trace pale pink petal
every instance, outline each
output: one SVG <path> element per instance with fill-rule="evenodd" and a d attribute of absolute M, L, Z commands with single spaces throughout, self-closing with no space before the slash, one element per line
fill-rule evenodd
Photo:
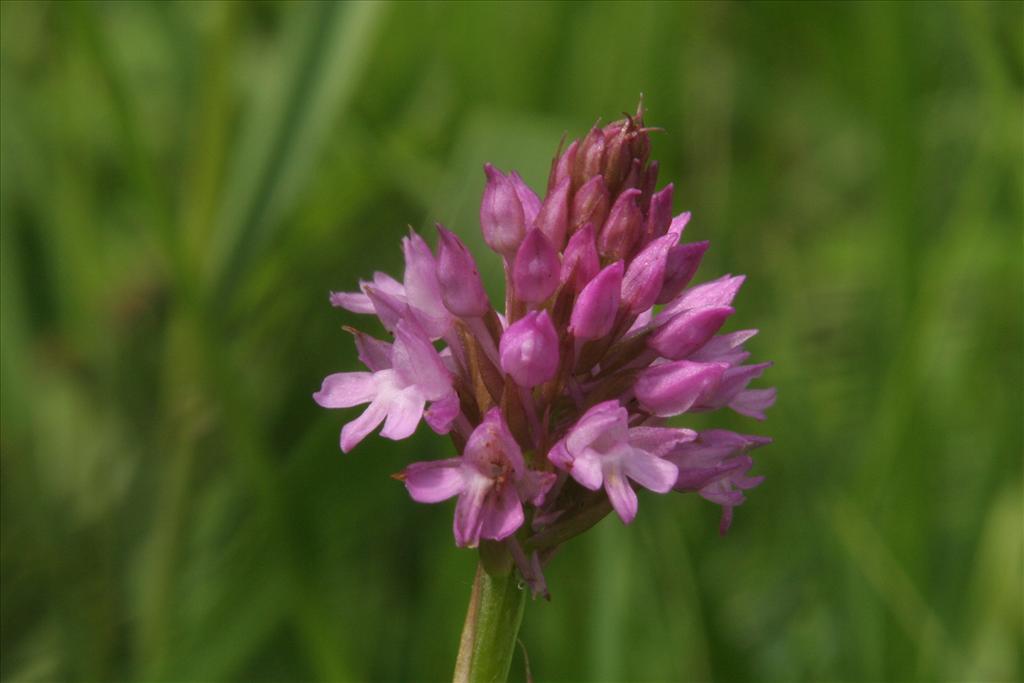
<path fill-rule="evenodd" d="M 459 414 L 461 409 L 459 397 L 453 390 L 451 393 L 439 400 L 433 402 L 424 414 L 424 418 L 428 425 L 435 433 L 442 434 L 447 434 L 451 429 L 453 422 Z"/>
<path fill-rule="evenodd" d="M 335 292 L 331 291 L 329 297 L 332 306 L 344 309 L 354 313 L 365 314 L 374 314 L 374 307 L 368 296 L 362 292 Z"/>
<path fill-rule="evenodd" d="M 436 503 L 452 497 L 462 492 L 464 486 L 461 457 L 443 460 L 419 462 L 409 465 L 402 474 L 406 488 L 413 500 L 423 503 Z"/>
<path fill-rule="evenodd" d="M 408 388 L 401 391 L 397 391 L 391 394 L 387 407 L 387 419 L 380 435 L 394 440 L 400 440 L 408 437 L 414 433 L 423 415 L 425 401 L 421 393 L 416 388 Z"/>
<path fill-rule="evenodd" d="M 610 468 L 604 475 L 604 487 L 612 506 L 625 524 L 631 523 L 636 516 L 638 505 L 637 496 L 626 479 L 623 472 L 617 468 Z"/>
<path fill-rule="evenodd" d="M 435 339 L 442 337 L 451 325 L 451 317 L 443 302 L 440 284 L 437 277 L 436 262 L 430 249 L 422 237 L 411 230 L 409 235 L 403 239 L 403 248 L 406 264 L 404 279 L 404 287 L 408 303 L 416 315 L 417 319 L 431 338 Z"/>
<path fill-rule="evenodd" d="M 464 472 L 464 488 L 459 497 L 456 507 L 453 525 L 453 529 L 457 545 L 464 547 L 476 547 L 479 543 L 482 520 L 481 515 L 484 501 L 492 485 L 492 481 L 480 474 L 467 468 Z"/>
<path fill-rule="evenodd" d="M 547 455 L 549 461 L 557 467 L 566 470 L 570 469 L 573 462 L 573 458 L 569 453 L 566 447 L 564 439 L 557 442 L 549 451 Z"/>
<path fill-rule="evenodd" d="M 378 398 L 373 401 L 359 418 L 345 425 L 341 432 L 340 444 L 343 452 L 349 452 L 383 421 L 387 414 L 387 404 Z"/>
<path fill-rule="evenodd" d="M 487 539 L 500 540 L 510 536 L 523 524 L 524 518 L 523 508 L 515 487 L 508 482 L 492 488 L 483 505 L 480 536 Z"/>
<path fill-rule="evenodd" d="M 574 458 L 570 470 L 571 476 L 583 486 L 591 490 L 597 490 L 601 487 L 604 477 L 602 470 L 602 460 L 601 455 L 592 449 L 586 448 Z"/>
<path fill-rule="evenodd" d="M 393 331 L 401 319 L 408 314 L 408 306 L 405 301 L 373 286 L 367 285 L 363 288 L 374 307 L 374 312 L 387 330 Z"/>
<path fill-rule="evenodd" d="M 616 443 L 626 440 L 628 425 L 628 413 L 616 399 L 600 403 L 590 408 L 570 431 L 566 439 L 566 447 L 570 454 L 575 456 L 585 448 L 597 441 L 608 441 Z"/>
<path fill-rule="evenodd" d="M 757 334 L 759 330 L 743 330 L 713 337 L 699 349 L 690 355 L 687 359 L 698 361 L 715 361 L 730 362 L 734 356 L 742 351 L 736 351 L 748 340 Z"/>
<path fill-rule="evenodd" d="M 630 456 L 622 460 L 621 465 L 623 473 L 631 479 L 647 489 L 659 493 L 665 493 L 671 490 L 676 481 L 678 473 L 677 467 L 669 461 L 640 450 L 634 450 Z"/>
<path fill-rule="evenodd" d="M 661 456 L 667 453 L 678 444 L 693 441 L 698 436 L 694 430 L 686 429 L 641 426 L 629 429 L 629 443 L 636 448 L 646 451 L 654 455 Z"/>
<path fill-rule="evenodd" d="M 347 328 L 354 336 L 359 359 L 369 368 L 374 371 L 382 370 L 391 368 L 391 361 L 392 345 L 387 342 L 380 340 L 353 329 Z"/>
<path fill-rule="evenodd" d="M 754 390 L 746 390 L 741 392 L 729 403 L 729 407 L 738 413 L 760 420 L 765 420 L 765 415 L 764 411 L 774 405 L 776 398 L 776 391 L 773 387 L 768 389 Z"/>
<path fill-rule="evenodd" d="M 685 290 L 674 300 L 667 304 L 658 316 L 658 322 L 667 321 L 682 311 L 694 308 L 725 306 L 730 305 L 745 279 L 744 275 L 734 276 L 726 275 L 715 280 Z"/>
<path fill-rule="evenodd" d="M 495 464 L 500 464 L 507 468 L 517 482 L 521 482 L 526 472 L 526 468 L 520 447 L 508 429 L 499 408 L 493 407 L 486 414 L 481 424 L 475 428 L 466 445 L 463 455 L 466 460 L 473 463 L 483 471 L 493 471 Z"/>
<path fill-rule="evenodd" d="M 667 233 L 672 234 L 676 236 L 677 238 L 681 236 L 691 217 L 691 212 L 683 212 L 673 218 Z"/>
<path fill-rule="evenodd" d="M 445 367 L 437 351 L 416 324 L 401 320 L 395 328 L 396 340 L 393 346 L 392 361 L 398 383 L 402 386 L 416 386 L 427 400 L 439 400 L 450 393 L 452 384 L 451 375 Z"/>
<path fill-rule="evenodd" d="M 323 381 L 321 389 L 313 394 L 313 399 L 321 406 L 327 408 L 345 408 L 369 402 L 373 399 L 377 392 L 372 373 L 365 372 L 351 372 L 349 373 L 337 373 L 327 376 Z"/>
<path fill-rule="evenodd" d="M 373 286 L 378 290 L 404 301 L 406 296 L 406 288 L 398 281 L 387 273 L 376 271 L 373 276 Z"/>

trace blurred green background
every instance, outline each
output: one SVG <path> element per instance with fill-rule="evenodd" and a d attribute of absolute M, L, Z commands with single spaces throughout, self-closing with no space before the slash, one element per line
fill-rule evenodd
<path fill-rule="evenodd" d="M 713 240 L 699 278 L 747 272 L 733 328 L 759 326 L 754 358 L 777 361 L 765 379 L 781 396 L 765 424 L 725 414 L 693 421 L 772 435 L 776 444 L 756 453 L 766 484 L 751 493 L 727 538 L 717 536 L 717 507 L 694 496 L 645 496 L 630 529 L 611 519 L 565 547 L 547 572 L 554 600 L 529 604 L 522 637 L 537 681 L 1012 681 L 1022 677 L 1022 194 L 1024 190 L 1024 7 L 1021 3 L 803 4 L 397 4 L 1 3 L 2 422 L 2 679 L 11 681 L 444 680 L 450 676 L 475 562 L 474 553 L 453 547 L 450 505 L 417 506 L 389 475 L 414 459 L 448 457 L 450 444 L 423 428 L 408 442 L 369 439 L 348 457 L 338 452 L 337 430 L 357 413 L 320 410 L 309 397 L 327 373 L 357 367 L 351 342 L 339 326 L 367 321 L 328 307 L 327 290 L 352 288 L 375 269 L 401 272 L 399 239 L 409 223 L 427 233 L 438 219 L 467 238 L 496 287 L 499 267 L 476 233 L 483 161 L 518 170 L 539 188 L 559 139 L 632 109 L 643 91 L 664 181 L 676 181 L 676 208 L 695 212 L 688 238 Z M 526 678 L 517 654 L 512 679 Z"/>

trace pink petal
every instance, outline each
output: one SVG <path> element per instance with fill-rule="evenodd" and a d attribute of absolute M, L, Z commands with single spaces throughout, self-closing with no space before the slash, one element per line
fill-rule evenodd
<path fill-rule="evenodd" d="M 690 410 L 693 406 L 704 402 L 704 397 L 715 392 L 727 367 L 723 364 L 711 363 L 698 363 L 684 360 L 653 366 L 639 374 L 635 386 L 635 392 L 640 404 L 653 414 L 663 417 L 670 417 Z"/>
<path fill-rule="evenodd" d="M 591 449 L 587 448 L 574 458 L 571 466 L 570 473 L 573 478 L 584 487 L 595 491 L 599 489 L 604 481 L 604 475 L 602 469 L 602 460 L 600 454 Z"/>
<path fill-rule="evenodd" d="M 623 473 L 617 468 L 605 473 L 604 482 L 604 487 L 612 506 L 625 524 L 631 523 L 636 516 L 638 505 L 637 497 Z"/>
<path fill-rule="evenodd" d="M 482 521 L 481 516 L 484 500 L 492 485 L 492 481 L 479 473 L 466 469 L 464 473 L 464 488 L 457 502 L 453 525 L 453 529 L 457 545 L 464 547 L 476 547 L 479 542 Z"/>
<path fill-rule="evenodd" d="M 770 387 L 769 389 L 753 390 L 746 390 L 741 392 L 729 403 L 729 407 L 738 413 L 760 420 L 765 420 L 765 416 L 764 411 L 774 405 L 776 398 L 776 389 Z"/>
<path fill-rule="evenodd" d="M 349 452 L 383 421 L 387 413 L 387 407 L 385 402 L 375 398 L 360 417 L 344 426 L 341 432 L 340 444 L 343 452 Z"/>
<path fill-rule="evenodd" d="M 408 304 L 402 299 L 368 284 L 364 288 L 369 299 L 373 305 L 374 312 L 387 330 L 393 331 L 401 319 L 408 314 Z"/>
<path fill-rule="evenodd" d="M 461 408 L 458 395 L 453 391 L 445 397 L 437 401 L 434 401 L 424 414 L 424 418 L 429 426 L 435 433 L 442 434 L 447 434 L 451 429 L 452 424 L 460 412 Z"/>
<path fill-rule="evenodd" d="M 440 285 L 437 275 L 437 267 L 433 254 L 423 238 L 411 230 L 409 235 L 402 240 L 406 263 L 404 284 L 407 300 L 417 319 L 431 338 L 441 338 L 451 325 L 451 317 L 443 302 Z"/>
<path fill-rule="evenodd" d="M 466 445 L 463 457 L 488 471 L 494 462 L 506 461 L 518 478 L 525 468 L 521 449 L 507 428 L 499 408 L 493 407 L 486 414 L 483 421 L 475 428 Z"/>
<path fill-rule="evenodd" d="M 599 440 L 617 442 L 625 442 L 628 434 L 628 412 L 615 400 L 610 400 L 598 404 L 589 409 L 578 421 L 566 437 L 566 447 L 569 453 L 576 457 L 586 447 Z"/>
<path fill-rule="evenodd" d="M 712 390 L 706 392 L 700 396 L 696 408 L 705 410 L 716 409 L 726 406 L 742 392 L 752 380 L 761 376 L 766 368 L 771 367 L 771 362 L 727 368 L 722 375 L 719 385 Z"/>
<path fill-rule="evenodd" d="M 634 447 L 660 457 L 679 444 L 690 442 L 697 438 L 697 433 L 689 429 L 684 429 L 642 426 L 629 429 L 629 443 Z"/>
<path fill-rule="evenodd" d="M 416 324 L 401 320 L 395 328 L 396 340 L 393 346 L 392 360 L 398 383 L 403 386 L 415 385 L 427 400 L 438 400 L 444 397 L 450 392 L 452 384 L 451 377 L 436 350 Z"/>
<path fill-rule="evenodd" d="M 632 454 L 622 461 L 622 470 L 625 475 L 647 489 L 659 493 L 665 493 L 671 490 L 676 481 L 678 474 L 677 466 L 668 461 L 640 450 L 634 450 Z"/>
<path fill-rule="evenodd" d="M 442 501 L 461 493 L 464 486 L 461 457 L 443 460 L 419 462 L 409 465 L 403 473 L 405 485 L 414 501 L 424 503 L 434 503 Z"/>
<path fill-rule="evenodd" d="M 668 229 L 668 234 L 672 234 L 678 237 L 680 237 L 691 218 L 691 212 L 683 212 L 673 218 Z"/>
<path fill-rule="evenodd" d="M 403 284 L 388 274 L 380 271 L 376 271 L 373 276 L 373 285 L 375 289 L 393 297 L 399 298 L 404 300 L 406 296 L 406 289 Z"/>
<path fill-rule="evenodd" d="M 392 344 L 375 338 L 347 327 L 354 337 L 359 359 L 371 370 L 377 371 L 391 368 L 391 362 Z"/>
<path fill-rule="evenodd" d="M 400 440 L 411 436 L 415 431 L 423 415 L 425 401 L 421 393 L 415 387 L 392 393 L 387 406 L 387 419 L 380 435 L 393 440 Z"/>
<path fill-rule="evenodd" d="M 665 307 L 658 317 L 660 321 L 666 321 L 678 313 L 687 309 L 730 305 L 744 281 L 746 276 L 733 276 L 727 275 L 715 280 L 687 289 Z"/>
<path fill-rule="evenodd" d="M 689 360 L 704 361 L 720 361 L 727 362 L 726 358 L 731 358 L 732 352 L 758 333 L 758 330 L 753 329 L 749 330 L 743 330 L 713 337 L 694 353 L 689 356 Z"/>
<path fill-rule="evenodd" d="M 368 296 L 362 292 L 334 292 L 330 292 L 329 299 L 332 306 L 344 309 L 354 313 L 365 314 L 374 314 L 374 307 Z"/>
<path fill-rule="evenodd" d="M 522 505 L 514 486 L 507 482 L 502 485 L 492 488 L 483 505 L 480 536 L 487 539 L 500 540 L 510 536 L 523 524 L 524 516 Z"/>
<path fill-rule="evenodd" d="M 366 372 L 333 373 L 324 379 L 320 391 L 314 393 L 313 398 L 319 405 L 325 408 L 345 408 L 369 402 L 373 399 L 377 392 L 372 373 Z"/>

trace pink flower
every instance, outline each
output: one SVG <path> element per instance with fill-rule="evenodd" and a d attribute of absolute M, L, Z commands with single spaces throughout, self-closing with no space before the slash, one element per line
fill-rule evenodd
<path fill-rule="evenodd" d="M 674 485 L 675 489 L 682 492 L 695 491 L 704 498 L 724 507 L 719 532 L 725 535 L 731 524 L 734 507 L 743 503 L 745 499 L 742 491 L 753 488 L 762 483 L 764 476 L 749 477 L 745 474 L 753 466 L 753 461 L 745 452 L 771 442 L 768 437 L 746 436 L 723 430 L 708 430 L 698 434 L 696 440 L 675 445 L 664 457 L 678 466 L 678 478 Z"/>
<path fill-rule="evenodd" d="M 771 363 L 747 363 L 751 354 L 744 346 L 757 330 L 728 331 L 727 324 L 743 312 L 733 303 L 746 277 L 728 275 L 692 286 L 709 242 L 679 243 L 691 217 L 687 211 L 673 216 L 674 185 L 658 186 L 659 163 L 650 159 L 651 146 L 641 107 L 636 114 L 591 130 L 556 154 L 542 199 L 513 171 L 504 174 L 487 163 L 479 216 L 484 241 L 493 251 L 490 267 L 503 270 L 506 278 L 501 310 L 489 301 L 477 263 L 463 241 L 439 225 L 436 257 L 422 237 L 412 232 L 402 242 L 405 264 L 402 282 L 378 272 L 355 292 L 331 293 L 331 304 L 355 313 L 374 314 L 395 337 L 393 345 L 354 331 L 359 357 L 370 371 L 330 374 L 313 398 L 327 408 L 369 404 L 362 415 L 342 428 L 341 447 L 346 452 L 383 422 L 382 436 L 398 440 L 412 434 L 422 417 L 437 433 L 449 433 L 460 457 L 409 465 L 401 475 L 413 500 L 435 502 L 458 496 L 453 529 L 458 546 L 475 546 L 483 539 L 501 541 L 534 593 L 547 594 L 542 569 L 557 547 L 613 509 L 626 524 L 637 515 L 637 490 L 694 492 L 723 507 L 721 531 L 730 526 L 733 510 L 762 478 L 749 476 L 753 461 L 748 452 L 768 439 L 719 431 L 663 427 L 667 419 L 726 408 L 761 421 L 776 398 L 775 389 L 751 386 Z"/>
<path fill-rule="evenodd" d="M 444 460 L 420 462 L 409 465 L 398 477 L 403 479 L 411 497 L 418 502 L 436 503 L 458 495 L 454 521 L 454 535 L 458 546 L 476 547 L 481 539 L 503 540 L 513 534 L 522 526 L 524 520 L 523 501 L 539 505 L 556 478 L 553 473 L 530 470 L 526 467 L 521 450 L 509 431 L 498 409 L 492 408 L 471 435 L 462 456 Z"/>
<path fill-rule="evenodd" d="M 401 318 L 410 317 L 433 339 L 443 338 L 451 327 L 451 316 L 445 305 L 441 295 L 441 284 L 438 278 L 437 263 L 427 244 L 417 233 L 411 232 L 402 242 L 406 265 L 404 283 L 400 283 L 386 274 L 375 272 L 373 282 L 360 281 L 361 292 L 331 292 L 330 299 L 332 305 L 357 313 L 376 314 L 388 330 L 393 330 Z"/>
<path fill-rule="evenodd" d="M 691 430 L 648 427 L 628 428 L 628 412 L 615 400 L 597 404 L 586 412 L 564 438 L 553 447 L 548 456 L 552 463 L 565 470 L 584 487 L 596 491 L 603 487 L 612 505 L 622 520 L 628 524 L 635 518 L 638 504 L 636 495 L 629 480 L 657 493 L 667 493 L 676 482 L 678 474 L 677 466 L 659 456 L 676 444 L 691 440 L 696 436 Z"/>
<path fill-rule="evenodd" d="M 424 414 L 426 402 L 432 404 L 426 415 L 427 423 L 439 434 L 447 433 L 459 410 L 459 399 L 452 386 L 452 379 L 440 356 L 415 324 L 400 320 L 396 328 L 396 341 L 392 346 L 380 341 L 364 342 L 359 354 L 373 372 L 353 372 L 332 374 L 325 378 L 320 391 L 313 394 L 314 400 L 324 408 L 346 408 L 366 403 L 370 404 L 360 417 L 344 426 L 341 432 L 341 450 L 347 453 L 381 423 L 385 423 L 380 435 L 396 440 L 404 439 L 413 433 Z"/>

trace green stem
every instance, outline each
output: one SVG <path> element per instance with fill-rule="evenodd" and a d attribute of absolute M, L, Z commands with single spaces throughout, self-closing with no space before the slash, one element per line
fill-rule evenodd
<path fill-rule="evenodd" d="M 460 643 L 454 677 L 455 683 L 504 683 L 507 679 L 524 611 L 526 591 L 519 586 L 519 578 L 506 555 L 493 563 L 486 548 L 482 548 Z"/>

